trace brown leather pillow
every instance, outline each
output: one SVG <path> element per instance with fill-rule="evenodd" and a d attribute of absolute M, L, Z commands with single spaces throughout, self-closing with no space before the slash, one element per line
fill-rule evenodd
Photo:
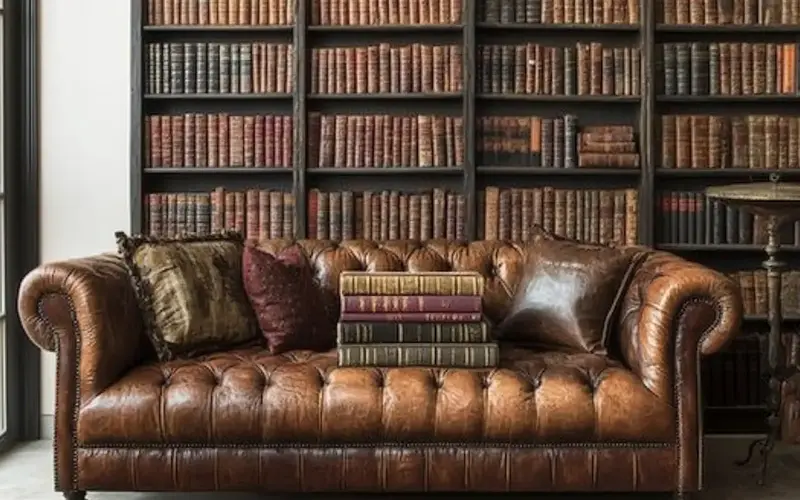
<path fill-rule="evenodd" d="M 585 244 L 552 235 L 535 226 L 533 241 L 528 249 L 522 277 L 514 294 L 509 312 L 497 329 L 501 338 L 526 342 L 545 348 L 603 354 L 607 353 L 607 339 L 618 311 L 621 299 L 635 270 L 646 255 L 640 247 L 617 247 Z"/>
<path fill-rule="evenodd" d="M 128 236 L 123 232 L 116 232 L 117 244 L 127 266 L 144 321 L 146 332 L 160 360 L 168 360 L 180 357 L 187 357 L 234 347 L 259 339 L 257 324 L 244 290 L 241 275 L 243 240 L 239 233 L 228 232 L 206 236 L 193 236 L 174 238 L 161 238 L 145 236 Z"/>
<path fill-rule="evenodd" d="M 300 247 L 296 245 L 288 247 L 274 256 L 260 250 L 249 241 L 244 250 L 242 272 L 246 293 L 254 311 L 262 333 L 272 354 L 278 354 L 295 349 L 328 350 L 335 344 L 335 320 L 326 306 L 321 289 L 314 279 L 313 270 Z"/>

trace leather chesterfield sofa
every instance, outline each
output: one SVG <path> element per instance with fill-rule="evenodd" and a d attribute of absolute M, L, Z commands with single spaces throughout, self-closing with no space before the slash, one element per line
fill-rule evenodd
<path fill-rule="evenodd" d="M 120 257 L 108 254 L 41 265 L 25 278 L 19 294 L 19 310 L 26 333 L 40 348 L 57 353 L 55 428 L 55 489 L 77 499 L 92 490 L 175 491 L 356 492 L 513 491 L 536 492 L 672 492 L 681 497 L 702 488 L 702 426 L 698 369 L 701 356 L 713 354 L 736 334 L 743 312 L 737 286 L 723 275 L 665 252 L 652 252 L 636 271 L 623 299 L 614 334 L 618 353 L 608 357 L 586 354 L 543 353 L 502 344 L 500 368 L 479 370 L 414 368 L 337 368 L 335 352 L 292 351 L 275 357 L 258 347 L 163 363 L 154 362 L 126 270 Z M 342 270 L 477 270 L 485 277 L 484 310 L 491 321 L 501 320 L 522 267 L 525 247 L 502 242 L 335 242 L 300 240 L 324 285 L 335 291 Z M 262 248 L 274 254 L 290 241 L 261 241 Z"/>

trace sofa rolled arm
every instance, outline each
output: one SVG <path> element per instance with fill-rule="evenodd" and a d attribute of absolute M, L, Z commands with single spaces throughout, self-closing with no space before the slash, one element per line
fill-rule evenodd
<path fill-rule="evenodd" d="M 743 306 L 739 288 L 735 282 L 721 273 L 666 252 L 653 252 L 643 263 L 636 272 L 623 299 L 619 321 L 620 345 L 623 359 L 633 371 L 639 375 L 647 388 L 660 397 L 672 400 L 676 384 L 689 381 L 679 375 L 695 378 L 690 381 L 696 384 L 696 368 L 686 373 L 677 373 L 679 363 L 688 362 L 686 368 L 695 367 L 698 355 L 710 355 L 724 347 L 738 332 L 743 316 Z"/>
<path fill-rule="evenodd" d="M 44 264 L 31 271 L 22 281 L 18 297 L 18 309 L 22 325 L 29 338 L 41 349 L 58 352 L 57 383 L 59 392 L 68 389 L 79 390 L 80 400 L 85 401 L 94 396 L 118 379 L 122 372 L 141 359 L 144 349 L 142 321 L 127 271 L 121 258 L 113 254 L 103 254 L 89 257 Z"/>

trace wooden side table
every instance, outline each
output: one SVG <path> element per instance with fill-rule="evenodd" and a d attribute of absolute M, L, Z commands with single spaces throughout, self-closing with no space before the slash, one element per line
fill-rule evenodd
<path fill-rule="evenodd" d="M 761 473 L 759 484 L 765 484 L 768 459 L 780 434 L 781 389 L 784 382 L 798 371 L 792 366 L 788 366 L 781 331 L 783 319 L 781 298 L 782 270 L 787 267 L 786 263 L 779 261 L 777 255 L 780 249 L 779 229 L 783 225 L 800 219 L 800 184 L 780 183 L 778 174 L 772 174 L 768 182 L 708 187 L 706 191 L 707 197 L 717 199 L 724 203 L 755 214 L 768 217 L 768 242 L 765 248 L 768 259 L 762 263 L 767 272 L 768 296 L 768 318 L 769 328 L 766 378 L 768 378 L 768 394 L 766 404 L 769 413 L 767 418 L 768 430 L 766 436 L 755 441 L 749 446 L 747 458 L 737 464 L 744 465 L 751 460 L 754 451 L 758 446 L 761 457 Z"/>

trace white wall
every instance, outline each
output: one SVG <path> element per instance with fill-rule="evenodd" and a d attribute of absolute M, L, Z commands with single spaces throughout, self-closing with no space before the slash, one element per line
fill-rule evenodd
<path fill-rule="evenodd" d="M 115 249 L 114 230 L 129 230 L 129 174 L 130 2 L 125 0 L 47 0 L 40 9 L 41 185 L 41 262 L 87 255 Z M 41 396 L 43 423 L 51 422 L 54 405 L 55 356 L 44 352 L 42 367 L 42 387 Z"/>

